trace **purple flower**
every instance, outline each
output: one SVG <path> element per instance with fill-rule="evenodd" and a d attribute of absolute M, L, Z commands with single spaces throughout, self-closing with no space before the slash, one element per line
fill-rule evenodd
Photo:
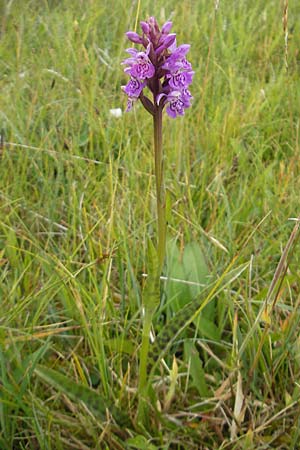
<path fill-rule="evenodd" d="M 130 76 L 130 81 L 122 88 L 128 97 L 127 111 L 131 110 L 134 102 L 140 100 L 145 108 L 150 114 L 155 115 L 158 109 L 163 109 L 166 105 L 166 110 L 169 116 L 173 118 L 184 114 L 185 109 L 189 107 L 191 103 L 192 96 L 188 89 L 192 81 L 194 73 L 191 65 L 186 58 L 190 45 L 184 44 L 177 47 L 175 33 L 170 33 L 172 26 L 172 22 L 168 21 L 160 29 L 156 20 L 154 17 L 150 17 L 148 20 L 140 23 L 142 31 L 141 35 L 131 31 L 126 33 L 128 39 L 133 43 L 143 45 L 142 52 L 135 48 L 130 48 L 126 50 L 130 56 L 122 62 L 126 65 L 124 72 Z M 152 95 L 153 101 L 145 95 L 144 90 L 147 87 Z"/>
<path fill-rule="evenodd" d="M 185 89 L 191 84 L 194 73 L 193 71 L 187 71 L 189 72 L 184 71 L 180 72 L 181 71 L 177 71 L 166 76 L 169 80 L 169 85 L 172 89 L 173 90 L 181 90 Z"/>
<path fill-rule="evenodd" d="M 136 64 L 133 65 L 130 71 L 131 75 L 140 79 L 143 79 L 152 78 L 155 72 L 155 68 L 154 66 L 149 59 L 145 52 L 139 52 L 137 55 L 136 60 Z"/>
<path fill-rule="evenodd" d="M 168 105 L 166 109 L 167 113 L 171 118 L 175 118 L 179 115 L 184 116 L 184 110 L 190 106 L 190 101 L 192 97 L 189 91 L 186 89 L 183 91 L 171 91 L 168 95 L 161 93 L 157 98 L 157 104 L 161 104 L 161 99 L 163 99 L 163 105 Z"/>
<path fill-rule="evenodd" d="M 127 97 L 133 97 L 138 98 L 140 95 L 142 90 L 145 86 L 146 84 L 145 82 L 143 83 L 139 80 L 136 78 L 131 78 L 127 85 L 123 87 L 124 92 L 129 96 Z"/>
<path fill-rule="evenodd" d="M 149 45 L 146 52 L 139 52 L 135 49 L 131 48 L 126 51 L 132 55 L 132 57 L 124 60 L 123 64 L 128 64 L 129 66 L 124 71 L 134 77 L 142 80 L 153 77 L 155 72 L 155 67 L 151 62 L 148 55 L 150 48 Z"/>
<path fill-rule="evenodd" d="M 181 69 L 186 70 L 191 70 L 191 65 L 187 60 L 185 56 L 188 51 L 189 51 L 190 47 L 190 45 L 186 44 L 184 44 L 174 49 L 169 57 L 163 65 L 162 68 L 172 72 L 175 72 Z"/>

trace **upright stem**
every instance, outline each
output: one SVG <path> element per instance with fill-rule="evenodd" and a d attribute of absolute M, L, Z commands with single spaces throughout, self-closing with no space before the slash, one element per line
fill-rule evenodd
<path fill-rule="evenodd" d="M 154 258 L 150 251 L 149 271 L 147 283 L 143 293 L 144 313 L 142 341 L 140 350 L 139 373 L 139 384 L 138 388 L 139 396 L 139 401 L 137 415 L 137 421 L 142 424 L 147 423 L 147 412 L 148 408 L 147 403 L 147 368 L 149 348 L 149 339 L 153 315 L 160 301 L 160 294 L 159 283 L 165 257 L 166 239 L 166 219 L 165 196 L 163 170 L 162 137 L 162 107 L 156 106 L 153 113 L 154 121 L 154 146 L 155 168 L 157 207 L 157 254 Z M 157 264 L 151 260 L 157 261 Z"/>
<path fill-rule="evenodd" d="M 163 163 L 162 140 L 162 108 L 158 105 L 153 115 L 154 125 L 154 146 L 155 168 L 156 187 L 157 207 L 157 247 L 159 267 L 159 277 L 163 267 L 165 257 L 166 245 L 166 208 L 165 199 L 164 176 Z"/>

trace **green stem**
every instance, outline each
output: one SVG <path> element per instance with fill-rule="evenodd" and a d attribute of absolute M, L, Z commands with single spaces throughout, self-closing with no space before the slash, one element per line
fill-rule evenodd
<path fill-rule="evenodd" d="M 148 386 L 147 373 L 149 346 L 149 339 L 153 315 L 160 300 L 160 291 L 159 287 L 160 281 L 160 277 L 163 267 L 166 250 L 166 222 L 165 199 L 163 168 L 162 137 L 162 108 L 157 105 L 153 112 L 154 126 L 154 146 L 155 168 L 157 207 L 157 254 L 152 255 L 149 247 L 148 251 L 149 263 L 148 277 L 143 294 L 144 314 L 142 340 L 139 361 L 139 383 L 138 387 L 139 401 L 137 415 L 137 420 L 138 424 L 146 425 L 147 419 L 147 396 Z"/>
<path fill-rule="evenodd" d="M 150 314 L 145 311 L 145 314 L 143 326 L 142 341 L 140 355 L 139 381 L 139 386 L 141 391 L 146 384 L 147 378 L 147 360 L 149 348 L 149 339 L 152 321 L 152 314 Z"/>
<path fill-rule="evenodd" d="M 147 376 L 148 353 L 149 351 L 149 339 L 152 321 L 152 314 L 145 311 L 145 314 L 143 326 L 142 340 L 140 352 L 139 363 L 139 376 L 138 393 L 139 397 L 138 401 L 137 420 L 138 425 L 145 425 L 147 421 L 147 408 L 148 410 L 147 401 L 147 389 L 148 391 Z"/>
<path fill-rule="evenodd" d="M 157 247 L 159 266 L 159 277 L 162 271 L 165 257 L 166 247 L 166 210 L 165 199 L 164 176 L 163 163 L 162 140 L 162 108 L 158 106 L 153 116 L 154 124 L 154 146 L 155 168 L 156 187 L 157 205 Z"/>

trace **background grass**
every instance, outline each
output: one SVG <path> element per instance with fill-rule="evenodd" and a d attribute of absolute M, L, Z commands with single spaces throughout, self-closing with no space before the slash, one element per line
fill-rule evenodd
<path fill-rule="evenodd" d="M 0 337 L 0 449 L 88 449 L 92 448 L 233 449 L 298 449 L 300 352 L 299 329 L 299 255 L 296 247 L 277 295 L 277 302 L 265 322 L 256 319 L 266 297 L 275 269 L 294 225 L 287 219 L 299 216 L 299 119 L 300 105 L 299 70 L 299 3 L 290 1 L 288 23 L 288 53 L 285 59 L 285 37 L 282 24 L 284 3 L 271 0 L 171 1 L 141 1 L 117 0 L 112 4 L 99 0 L 9 0 L 0 0 L 0 123 L 7 144 L 0 151 L 0 290 L 1 304 Z M 183 332 L 175 348 L 177 358 L 172 370 L 172 352 L 156 372 L 149 407 L 149 425 L 143 430 L 136 425 L 137 352 L 141 339 L 141 299 L 142 273 L 147 272 L 145 250 L 148 236 L 155 234 L 155 209 L 151 118 L 140 105 L 118 119 L 110 115 L 110 108 L 125 108 L 126 101 L 119 87 L 127 81 L 120 65 L 127 43 L 123 33 L 151 14 L 162 23 L 171 17 L 179 43 L 191 43 L 190 59 L 196 72 L 191 90 L 195 100 L 183 119 L 164 118 L 164 142 L 166 178 L 170 208 L 168 230 L 170 237 L 179 241 L 181 250 L 196 241 L 201 247 L 212 283 L 221 279 L 230 262 L 234 261 L 228 277 L 234 280 L 218 292 L 209 315 L 217 334 L 209 337 L 191 325 Z M 157 333 L 170 318 L 163 309 L 158 311 L 153 325 Z"/>

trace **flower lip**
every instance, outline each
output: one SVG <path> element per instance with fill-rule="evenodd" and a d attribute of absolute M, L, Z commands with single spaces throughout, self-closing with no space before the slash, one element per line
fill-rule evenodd
<path fill-rule="evenodd" d="M 137 63 L 133 65 L 129 72 L 132 76 L 142 80 L 146 79 L 151 78 L 154 76 L 155 72 L 155 68 L 146 55 L 142 57 L 137 58 Z"/>
<path fill-rule="evenodd" d="M 186 88 L 191 84 L 193 76 L 195 72 L 193 71 L 179 71 L 181 70 L 177 71 L 172 74 L 167 74 L 167 78 L 169 79 L 169 84 L 172 89 L 179 89 L 181 90 Z"/>
<path fill-rule="evenodd" d="M 127 84 L 127 85 L 122 88 L 127 95 L 131 98 L 138 98 L 146 84 L 145 82 L 142 82 L 136 78 L 134 78 L 132 77 Z"/>
<path fill-rule="evenodd" d="M 168 95 L 162 93 L 157 96 L 156 103 L 159 104 L 162 98 L 165 97 L 163 105 L 168 104 L 167 109 L 166 108 L 167 113 L 171 118 L 175 118 L 179 115 L 184 115 L 184 110 L 190 106 L 190 101 L 192 97 L 190 93 L 186 88 L 182 91 L 178 90 L 171 91 Z"/>

